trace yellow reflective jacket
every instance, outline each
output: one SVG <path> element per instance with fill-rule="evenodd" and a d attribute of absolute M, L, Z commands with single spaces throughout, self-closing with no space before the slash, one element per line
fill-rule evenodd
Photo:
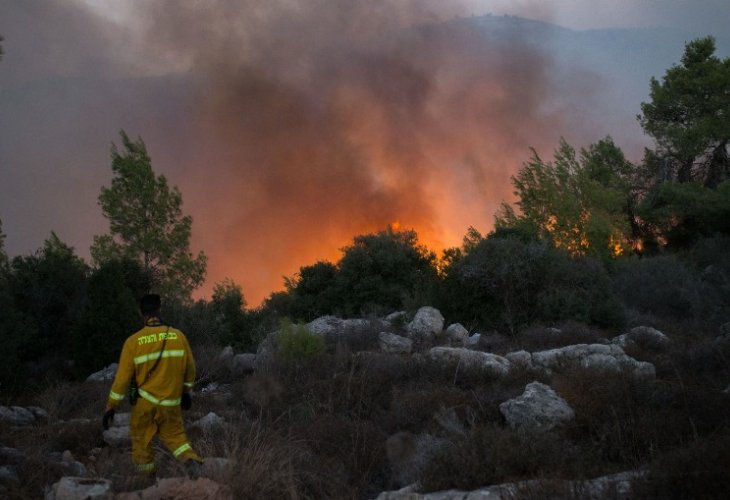
<path fill-rule="evenodd" d="M 109 404 L 115 406 L 125 399 L 133 375 L 139 387 L 139 396 L 154 404 L 165 406 L 176 406 L 180 404 L 183 388 L 192 389 L 195 377 L 195 365 L 194 358 L 186 337 L 181 331 L 163 324 L 156 318 L 151 318 L 142 329 L 126 339 L 120 357 L 119 364 L 109 396 Z M 146 377 L 157 362 L 157 365 L 151 375 Z M 164 349 L 161 353 L 164 340 Z M 161 356 L 158 364 L 157 358 Z"/>

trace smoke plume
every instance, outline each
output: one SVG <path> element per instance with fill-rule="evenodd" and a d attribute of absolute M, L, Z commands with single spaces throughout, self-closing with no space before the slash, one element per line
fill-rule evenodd
<path fill-rule="evenodd" d="M 423 242 L 435 250 L 458 243 L 470 224 L 487 231 L 499 200 L 510 197 L 509 176 L 527 155 L 527 147 L 555 144 L 557 137 L 548 131 L 562 129 L 562 110 L 544 105 L 555 101 L 551 85 L 551 59 L 534 44 L 521 40 L 518 31 L 493 33 L 466 19 L 455 19 L 435 2 L 324 0 L 256 2 L 221 1 L 160 4 L 146 15 L 148 43 L 190 66 L 190 71 L 204 80 L 190 107 L 197 142 L 207 158 L 197 167 L 183 192 L 198 191 L 193 185 L 205 185 L 208 193 L 195 201 L 196 231 L 210 256 L 211 277 L 230 276 L 244 284 L 244 291 L 254 300 L 281 286 L 281 276 L 318 259 L 336 259 L 338 250 L 356 234 L 382 229 L 392 223 L 417 230 Z"/>
<path fill-rule="evenodd" d="M 77 133 L 87 144 L 95 134 L 106 134 L 97 146 L 103 151 L 86 188 L 89 198 L 84 217 L 93 212 L 97 187 L 106 182 L 99 172 L 108 172 L 108 145 L 120 127 L 146 140 L 155 167 L 183 191 L 184 211 L 193 215 L 193 245 L 209 255 L 208 293 L 214 283 L 228 276 L 241 284 L 251 306 L 282 285 L 282 277 L 320 259 L 337 260 L 340 249 L 356 235 L 384 229 L 390 224 L 416 229 L 422 242 L 434 250 L 458 244 L 470 225 L 487 232 L 501 199 L 511 199 L 510 177 L 528 156 L 530 146 L 549 153 L 563 134 L 572 139 L 596 140 L 588 126 L 576 134 L 573 110 L 591 97 L 584 75 L 560 74 L 539 29 L 527 37 L 518 19 L 497 17 L 469 18 L 468 3 L 427 0 L 255 0 L 169 1 L 135 3 L 134 31 L 126 31 L 99 17 L 92 23 L 77 4 L 64 12 L 74 27 L 89 24 L 84 52 L 97 47 L 103 53 L 83 58 L 74 52 L 60 56 L 58 64 L 88 78 L 93 69 L 83 66 L 82 61 L 98 61 L 108 87 L 74 80 L 72 98 Z M 119 80 L 120 68 L 107 65 L 113 51 L 124 52 L 124 68 L 149 75 L 145 78 Z M 34 147 L 37 136 L 23 136 L 26 151 Z M 11 37 L 6 37 L 7 62 L 12 64 Z M 48 2 L 59 12 L 63 2 Z M 78 36 L 66 34 L 74 47 Z"/>

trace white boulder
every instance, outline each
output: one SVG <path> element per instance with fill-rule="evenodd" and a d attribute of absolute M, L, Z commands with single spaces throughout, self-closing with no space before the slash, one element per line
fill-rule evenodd
<path fill-rule="evenodd" d="M 469 332 L 464 326 L 459 323 L 455 323 L 450 325 L 446 328 L 445 333 L 450 345 L 464 346 L 466 342 L 469 337 Z"/>
<path fill-rule="evenodd" d="M 500 404 L 499 408 L 507 423 L 513 428 L 542 431 L 551 429 L 557 426 L 575 419 L 575 413 L 565 400 L 558 395 L 552 388 L 539 382 L 532 382 L 526 386 L 523 395 Z"/>
<path fill-rule="evenodd" d="M 427 354 L 430 359 L 440 362 L 455 362 L 465 368 L 474 368 L 482 370 L 494 376 L 503 376 L 508 374 L 510 367 L 510 361 L 506 358 L 495 354 L 463 348 L 447 347 L 439 346 L 430 349 Z"/>
<path fill-rule="evenodd" d="M 118 367 L 118 363 L 113 363 L 102 369 L 92 374 L 87 377 L 86 381 L 95 382 L 108 382 L 113 380 L 115 376 Z"/>
<path fill-rule="evenodd" d="M 378 338 L 378 343 L 381 351 L 394 354 L 408 354 L 411 352 L 413 343 L 411 339 L 398 335 L 386 332 L 380 332 Z"/>
<path fill-rule="evenodd" d="M 420 308 L 417 312 L 412 321 L 408 324 L 407 329 L 408 333 L 411 338 L 418 339 L 429 340 L 443 331 L 444 319 L 439 310 L 432 307 L 426 306 Z"/>

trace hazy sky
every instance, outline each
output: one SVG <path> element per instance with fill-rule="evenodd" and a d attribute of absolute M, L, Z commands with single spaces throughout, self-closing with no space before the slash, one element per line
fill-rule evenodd
<path fill-rule="evenodd" d="M 9 255 L 33 253 L 53 230 L 87 259 L 92 237 L 108 230 L 96 201 L 100 189 L 110 181 L 109 148 L 121 129 L 146 141 L 155 170 L 181 189 L 185 212 L 193 216 L 193 248 L 209 255 L 209 279 L 203 293 L 227 276 L 240 283 L 252 305 L 282 285 L 282 278 L 319 259 L 335 260 L 354 235 L 379 230 L 393 223 L 416 229 L 424 242 L 435 250 L 458 244 L 470 225 L 487 232 L 500 201 L 512 198 L 509 178 L 529 156 L 531 147 L 548 156 L 561 136 L 582 147 L 610 133 L 629 154 L 637 157 L 647 143 L 634 119 L 649 78 L 680 58 L 684 36 L 726 36 L 725 20 L 730 19 L 730 2 L 717 0 L 511 1 L 457 0 L 211 0 L 207 1 L 79 0 L 0 0 L 0 27 L 5 55 L 0 64 L 0 217 Z M 600 52 L 601 38 L 588 38 L 604 59 L 582 62 L 579 32 L 536 42 L 515 23 L 487 19 L 484 31 L 468 19 L 489 14 L 514 15 L 551 22 L 571 29 L 665 27 L 654 44 L 643 42 L 627 52 Z"/>

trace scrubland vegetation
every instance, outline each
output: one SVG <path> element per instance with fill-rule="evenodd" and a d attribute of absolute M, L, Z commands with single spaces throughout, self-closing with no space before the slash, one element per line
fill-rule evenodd
<path fill-rule="evenodd" d="M 167 217 L 180 223 L 165 242 L 146 247 L 150 233 L 118 210 L 129 191 L 103 190 L 111 233 L 95 239 L 94 263 L 87 264 L 53 234 L 34 255 L 9 257 L 0 252 L 0 333 L 3 343 L 0 404 L 41 406 L 49 413 L 48 421 L 20 430 L 0 424 L 0 445 L 26 451 L 26 459 L 18 465 L 19 480 L 6 487 L 10 498 L 34 498 L 65 472 L 48 464 L 47 456 L 68 450 L 94 474 L 111 479 L 117 491 L 140 489 L 144 480 L 134 473 L 129 456 L 104 446 L 99 421 L 109 386 L 82 380 L 116 360 L 123 340 L 138 327 L 135 300 L 149 290 L 171 291 L 164 318 L 188 334 L 199 364 L 199 389 L 188 422 L 215 411 L 227 424 L 216 432 L 190 431 L 191 439 L 204 455 L 234 458 L 237 464 L 225 479 L 237 498 L 365 498 L 418 481 L 423 491 L 466 489 L 536 478 L 542 486 L 521 491 L 522 498 L 581 498 L 557 479 L 582 480 L 623 471 L 641 471 L 632 484 L 633 498 L 726 498 L 730 485 L 730 175 L 727 84 L 730 80 L 730 61 L 716 58 L 711 38 L 687 45 L 682 63 L 651 84 L 651 101 L 642 107 L 641 123 L 657 143 L 640 164 L 631 164 L 609 137 L 577 152 L 563 141 L 550 162 L 534 154 L 514 179 L 518 206 L 503 205 L 491 234 L 470 230 L 461 245 L 438 256 L 420 244 L 414 231 L 387 230 L 355 237 L 337 262 L 319 262 L 303 267 L 258 308 L 247 308 L 241 287 L 230 280 L 217 284 L 211 301 L 191 301 L 189 292 L 201 283 L 206 256 L 189 254 L 190 219 L 181 215 L 181 194 L 153 175 L 143 143 L 122 135 L 124 151 L 112 151 L 118 181 L 147 180 L 167 195 Z M 483 335 L 475 349 L 501 354 L 521 350 L 530 352 L 582 343 L 603 343 L 635 326 L 652 326 L 670 337 L 669 345 L 642 338 L 625 345 L 626 354 L 656 366 L 656 379 L 576 368 L 550 376 L 527 369 L 492 378 L 477 370 L 377 350 L 378 318 L 397 310 L 407 312 L 401 324 L 391 323 L 392 333 L 399 333 L 419 306 L 437 307 L 447 320 Z M 575 410 L 574 422 L 548 432 L 530 433 L 506 427 L 498 406 L 536 380 L 550 384 Z M 269 332 L 282 329 L 272 358 L 254 372 L 241 377 L 219 362 L 220 349 L 229 345 L 237 352 L 254 352 Z M 300 325 L 323 315 L 369 318 L 372 322 L 333 340 L 315 336 Z M 442 441 L 418 468 L 408 464 L 423 433 Z M 161 476 L 180 474 L 179 465 L 162 449 Z M 414 351 L 448 342 L 439 336 Z"/>

